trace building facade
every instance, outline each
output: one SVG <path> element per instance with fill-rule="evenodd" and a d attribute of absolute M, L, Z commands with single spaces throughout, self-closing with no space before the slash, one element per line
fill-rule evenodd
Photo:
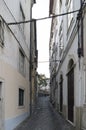
<path fill-rule="evenodd" d="M 20 123 L 30 115 L 30 48 L 31 38 L 30 34 L 31 28 L 30 22 L 26 24 L 25 25 L 24 21 L 33 19 L 32 18 L 32 6 L 35 1 L 29 0 L 13 0 L 15 1 L 9 0 L 0 0 L 0 130 L 12 130 Z M 18 22 L 20 21 L 22 21 L 24 22 L 20 24 L 13 24 Z"/>
<path fill-rule="evenodd" d="M 73 126 L 75 130 L 85 130 L 86 128 L 86 78 L 86 59 L 85 61 L 86 53 L 85 55 L 86 49 L 86 37 L 85 39 L 86 31 L 85 25 L 86 23 L 86 1 L 84 0 L 75 0 L 77 1 L 71 0 L 63 0 L 65 1 L 59 0 L 50 0 L 50 15 L 54 15 L 61 14 L 61 15 L 57 17 L 53 17 L 52 20 L 50 38 L 49 48 L 50 60 L 50 98 L 52 103 L 56 109 L 56 110 L 60 112 L 69 123 Z"/>
<path fill-rule="evenodd" d="M 32 114 L 34 110 L 34 106 L 36 105 L 37 97 L 37 92 L 38 94 L 37 89 L 37 71 L 38 61 L 38 57 L 37 42 L 37 36 L 36 25 L 36 21 L 34 18 L 32 23 L 31 21 L 31 39 L 30 54 L 30 82 L 31 80 L 30 84 L 31 82 L 30 87 L 30 109 Z"/>

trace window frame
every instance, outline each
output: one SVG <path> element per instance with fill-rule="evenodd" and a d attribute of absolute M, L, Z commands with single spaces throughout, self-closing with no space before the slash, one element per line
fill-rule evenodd
<path fill-rule="evenodd" d="M 62 0 L 59 0 L 59 13 L 61 13 L 62 5 Z"/>
<path fill-rule="evenodd" d="M 64 47 L 63 38 L 63 19 L 61 22 L 59 33 L 59 56 L 60 58 L 63 52 Z"/>
<path fill-rule="evenodd" d="M 25 21 L 25 16 L 22 6 L 21 2 L 20 5 L 20 14 L 21 18 L 20 16 L 20 21 Z M 22 30 L 23 34 L 24 33 L 24 29 L 25 27 L 23 22 L 20 26 Z"/>
<path fill-rule="evenodd" d="M 2 19 L 1 18 L 0 16 L 0 45 L 3 46 L 4 44 L 4 23 Z"/>
<path fill-rule="evenodd" d="M 25 56 L 22 50 L 19 48 L 19 71 L 22 75 L 25 76 Z M 23 60 L 21 61 L 21 60 Z M 24 63 L 22 64 L 22 63 Z M 23 61 L 23 62 L 22 62 Z"/>
<path fill-rule="evenodd" d="M 67 12 L 69 12 L 73 11 L 73 0 L 67 0 L 66 2 Z M 69 14 L 67 16 L 67 24 L 69 30 L 71 23 L 73 19 L 73 13 Z"/>
<path fill-rule="evenodd" d="M 18 105 L 19 107 L 23 107 L 25 104 L 25 90 L 21 88 L 19 88 L 18 91 Z"/>

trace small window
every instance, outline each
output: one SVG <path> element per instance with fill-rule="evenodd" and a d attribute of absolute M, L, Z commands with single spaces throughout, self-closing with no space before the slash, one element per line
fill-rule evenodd
<path fill-rule="evenodd" d="M 23 9 L 21 3 L 20 5 L 20 21 L 25 21 L 25 17 Z M 20 25 L 23 33 L 24 33 L 24 23 L 23 23 Z"/>
<path fill-rule="evenodd" d="M 0 19 L 0 44 L 3 45 L 4 45 L 4 25 L 3 20 Z"/>
<path fill-rule="evenodd" d="M 24 106 L 24 90 L 20 88 L 19 89 L 19 106 Z"/>
<path fill-rule="evenodd" d="M 59 12 L 61 13 L 62 4 L 62 0 L 59 0 Z"/>
<path fill-rule="evenodd" d="M 73 11 L 73 0 L 68 0 L 67 3 L 67 11 L 69 12 Z M 73 17 L 73 13 L 69 14 L 68 15 L 68 29 L 70 25 Z"/>
<path fill-rule="evenodd" d="M 22 51 L 20 49 L 19 52 L 19 72 L 23 75 L 25 75 L 25 57 Z"/>
<path fill-rule="evenodd" d="M 60 58 L 63 52 L 64 47 L 63 40 L 63 21 L 62 21 L 60 26 L 59 35 L 59 54 Z"/>

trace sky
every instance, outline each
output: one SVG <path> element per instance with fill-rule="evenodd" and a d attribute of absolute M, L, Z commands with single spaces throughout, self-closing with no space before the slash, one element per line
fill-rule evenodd
<path fill-rule="evenodd" d="M 48 76 L 49 78 L 49 62 L 40 63 L 40 61 L 49 61 L 49 43 L 50 33 L 51 21 L 52 20 L 49 19 L 45 20 L 37 21 L 37 40 L 38 56 L 38 73 L 41 74 L 45 74 L 47 78 Z M 49 16 L 49 0 L 36 0 L 36 4 L 34 4 L 33 9 L 33 18 L 35 18 L 35 19 Z"/>

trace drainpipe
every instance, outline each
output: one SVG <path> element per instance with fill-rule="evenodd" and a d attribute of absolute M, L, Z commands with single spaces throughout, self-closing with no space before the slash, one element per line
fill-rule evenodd
<path fill-rule="evenodd" d="M 31 37 L 32 33 L 32 23 L 30 21 L 30 71 L 29 69 L 30 73 L 30 76 L 29 74 L 30 78 L 30 117 L 32 113 L 32 41 Z M 30 19 L 32 19 L 32 4 L 31 2 L 30 13 Z"/>
<path fill-rule="evenodd" d="M 78 58 L 79 58 L 79 69 L 80 69 L 80 58 L 84 56 L 84 43 L 83 43 L 83 3 L 82 3 L 82 0 L 80 0 L 80 5 L 81 5 L 80 10 L 78 14 L 77 20 L 78 20 Z M 79 114 L 80 114 L 80 120 L 79 120 L 79 129 L 81 129 L 82 126 L 82 110 L 81 110 L 81 107 L 79 111 Z M 81 36 L 79 36 L 79 33 L 81 33 Z M 82 75 L 82 70 L 81 70 L 81 75 Z M 80 26 L 81 26 L 81 30 L 80 30 Z M 79 30 L 81 31 L 79 32 Z M 80 40 L 79 37 L 80 37 Z M 82 79 L 81 79 L 82 80 Z M 81 81 L 82 82 L 82 81 Z M 81 95 L 80 96 L 81 96 Z"/>
<path fill-rule="evenodd" d="M 80 10 L 77 17 L 78 22 L 78 56 L 80 60 L 81 56 L 84 56 L 84 52 L 82 51 L 84 51 L 83 46 L 84 48 L 83 43 L 83 14 L 81 13 L 83 13 L 82 9 L 83 7 L 82 0 L 80 0 L 80 4 L 81 4 Z M 80 26 L 81 24 L 81 31 L 80 29 L 79 25 Z M 81 33 L 81 37 L 79 34 L 79 33 Z M 79 32 L 79 30 L 80 30 L 80 31 Z M 79 40 L 79 38 L 80 38 L 80 39 Z"/>
<path fill-rule="evenodd" d="M 56 86 L 57 84 L 56 84 L 56 77 L 57 75 L 56 75 L 56 67 L 58 67 L 56 66 L 56 49 L 55 49 L 55 93 L 56 93 L 56 87 L 58 87 Z M 56 108 L 56 94 L 55 94 L 55 108 Z M 55 46 L 56 46 L 56 42 L 55 42 Z M 56 47 L 55 48 L 56 48 Z"/>
<path fill-rule="evenodd" d="M 82 51 L 82 56 L 84 56 L 84 46 L 83 35 L 84 37 L 83 28 L 83 7 L 84 5 L 83 0 L 80 0 L 81 4 L 81 41 L 82 45 L 81 43 Z M 83 116 L 82 115 L 82 109 L 80 109 L 80 120 L 81 118 L 80 123 L 80 130 L 82 126 L 82 120 Z M 83 69 L 82 70 L 83 72 Z M 81 74 L 82 76 L 82 73 Z M 83 80 L 82 81 L 83 83 Z"/>
<path fill-rule="evenodd" d="M 82 49 L 82 56 L 84 56 L 83 49 L 83 9 L 82 11 L 83 6 L 82 3 L 83 5 L 82 0 L 81 1 L 81 41 L 82 47 L 81 45 Z"/>

